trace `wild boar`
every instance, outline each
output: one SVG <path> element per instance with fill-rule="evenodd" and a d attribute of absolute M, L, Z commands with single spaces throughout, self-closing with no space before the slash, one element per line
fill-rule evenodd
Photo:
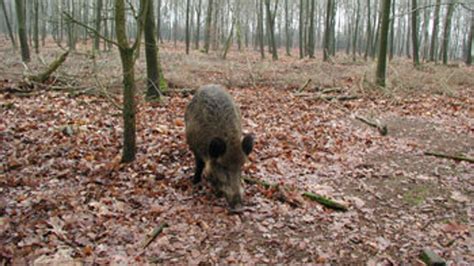
<path fill-rule="evenodd" d="M 240 111 L 233 100 L 231 95 L 220 85 L 206 85 L 197 90 L 193 98 L 186 108 L 185 117 L 186 139 L 189 146 L 195 157 L 195 174 L 193 178 L 193 183 L 196 184 L 200 182 L 203 173 L 218 194 L 224 195 L 231 209 L 239 208 L 242 204 L 243 192 L 243 187 L 241 179 L 241 171 L 242 167 L 253 148 L 254 138 L 252 134 L 247 134 L 242 138 L 241 120 Z"/>

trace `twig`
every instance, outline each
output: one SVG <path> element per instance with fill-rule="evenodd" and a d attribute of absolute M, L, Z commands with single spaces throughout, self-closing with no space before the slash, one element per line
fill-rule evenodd
<path fill-rule="evenodd" d="M 119 43 L 116 42 L 104 36 L 99 32 L 95 29 L 77 20 L 70 14 L 66 12 L 63 12 L 67 19 L 71 20 L 71 22 L 72 22 L 82 27 L 83 27 L 92 32 L 100 38 L 107 42 L 111 43 L 117 46 L 118 47 L 120 47 Z"/>
<path fill-rule="evenodd" d="M 433 156 L 442 158 L 451 159 L 459 161 L 466 161 L 472 163 L 474 163 L 474 158 L 462 155 L 451 155 L 438 152 L 426 151 L 425 150 L 424 154 L 429 156 Z"/>
<path fill-rule="evenodd" d="M 122 110 L 122 108 L 108 93 L 106 89 L 102 84 L 97 77 L 96 75 L 95 78 L 95 79 L 98 86 L 101 90 L 102 93 L 111 104 L 119 110 Z"/>
<path fill-rule="evenodd" d="M 377 129 L 382 136 L 383 136 L 387 135 L 388 131 L 387 126 L 383 124 L 381 124 L 377 122 L 373 122 L 363 117 L 359 116 L 355 116 L 355 120 L 356 119 L 368 125 Z"/>
<path fill-rule="evenodd" d="M 296 92 L 299 93 L 303 92 L 310 83 L 311 83 L 312 79 L 310 78 L 309 78 L 302 87 L 297 90 Z"/>
<path fill-rule="evenodd" d="M 321 95 L 318 97 L 315 98 L 318 99 L 323 99 L 329 101 L 333 100 L 334 99 L 340 101 L 346 101 L 353 100 L 361 98 L 360 97 L 356 95 L 351 95 L 333 96 L 325 96 Z"/>
<path fill-rule="evenodd" d="M 154 228 L 154 229 L 148 237 L 149 238 L 146 238 L 144 243 L 142 247 L 143 249 L 147 248 L 156 237 L 162 232 L 164 228 L 168 227 L 168 224 L 164 223 L 165 224 L 162 224 L 158 227 Z"/>
<path fill-rule="evenodd" d="M 301 193 L 301 195 L 313 201 L 315 201 L 328 208 L 329 208 L 340 211 L 347 211 L 348 209 L 347 207 L 321 195 L 306 191 L 306 192 Z M 262 186 L 267 189 L 272 188 L 277 188 L 281 185 L 277 184 L 272 184 L 262 180 L 255 179 L 245 176 L 243 178 L 245 182 L 249 183 L 250 184 L 257 184 Z"/>

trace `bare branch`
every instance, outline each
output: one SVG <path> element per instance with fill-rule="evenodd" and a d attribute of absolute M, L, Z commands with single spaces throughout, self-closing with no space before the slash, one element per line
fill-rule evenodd
<path fill-rule="evenodd" d="M 110 43 L 118 47 L 120 47 L 119 43 L 116 42 L 104 36 L 99 32 L 95 29 L 77 20 L 68 13 L 67 12 L 63 12 L 66 18 L 67 19 L 76 24 L 84 28 L 85 28 L 98 36 L 105 41 Z"/>

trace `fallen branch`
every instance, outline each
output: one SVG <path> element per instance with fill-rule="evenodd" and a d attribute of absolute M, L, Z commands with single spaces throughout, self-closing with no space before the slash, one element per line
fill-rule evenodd
<path fill-rule="evenodd" d="M 309 78 L 302 87 L 297 90 L 296 93 L 300 93 L 304 91 L 309 84 L 310 84 L 312 80 L 313 79 Z"/>
<path fill-rule="evenodd" d="M 424 154 L 429 156 L 433 156 L 441 158 L 451 159 L 459 161 L 466 161 L 472 163 L 474 163 L 474 158 L 462 155 L 451 155 L 437 152 L 425 151 Z"/>
<path fill-rule="evenodd" d="M 329 208 L 340 211 L 347 211 L 348 209 L 347 207 L 330 199 L 320 195 L 310 192 L 302 192 L 301 195 L 313 201 L 317 202 L 326 207 Z M 274 184 L 272 184 L 262 180 L 255 179 L 245 176 L 243 178 L 245 182 L 249 183 L 250 184 L 257 184 L 267 189 L 272 188 L 278 188 L 282 185 Z M 278 198 L 281 199 L 283 198 Z"/>
<path fill-rule="evenodd" d="M 355 120 L 356 119 L 368 125 L 377 129 L 382 136 L 384 136 L 388 134 L 388 130 L 386 125 L 378 123 L 379 122 L 373 122 L 363 117 L 359 116 L 355 116 Z"/>
<path fill-rule="evenodd" d="M 32 75 L 27 78 L 31 80 L 38 83 L 43 83 L 48 80 L 52 73 L 54 73 L 62 64 L 66 59 L 69 53 L 69 51 L 67 51 L 64 53 L 51 63 L 45 71 L 41 73 L 36 75 Z"/>
<path fill-rule="evenodd" d="M 321 96 L 316 97 L 316 99 L 322 99 L 328 101 L 330 101 L 334 99 L 340 101 L 346 101 L 353 100 L 361 98 L 360 97 L 356 95 L 351 95 L 333 96 L 325 96 L 319 95 Z"/>
<path fill-rule="evenodd" d="M 156 237 L 162 232 L 164 228 L 168 227 L 169 226 L 165 223 L 163 224 L 162 224 L 158 227 L 154 228 L 150 235 L 148 237 L 145 241 L 142 247 L 143 249 L 147 248 Z"/>
<path fill-rule="evenodd" d="M 308 192 L 304 192 L 302 195 L 305 197 L 309 198 L 310 200 L 315 201 L 329 208 L 336 210 L 344 211 L 344 212 L 348 210 L 349 209 L 345 206 L 341 204 L 331 200 L 325 197 L 314 193 Z"/>

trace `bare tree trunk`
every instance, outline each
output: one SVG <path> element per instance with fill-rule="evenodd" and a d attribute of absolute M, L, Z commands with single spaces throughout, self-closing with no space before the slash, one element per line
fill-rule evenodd
<path fill-rule="evenodd" d="M 356 59 L 356 48 L 357 44 L 358 32 L 360 16 L 360 0 L 357 0 L 356 18 L 354 32 L 352 42 L 352 59 L 355 63 Z"/>
<path fill-rule="evenodd" d="M 310 16 L 309 15 L 309 20 L 310 26 L 309 24 L 308 43 L 308 53 L 310 58 L 314 58 L 314 50 L 315 46 L 314 33 L 314 14 L 315 4 L 315 0 L 308 0 L 311 1 L 311 4 L 309 12 Z"/>
<path fill-rule="evenodd" d="M 444 27 L 443 39 L 442 54 L 442 60 L 445 65 L 448 63 L 448 53 L 450 36 L 451 28 L 452 15 L 453 15 L 456 0 L 451 0 L 447 10 L 446 19 Z"/>
<path fill-rule="evenodd" d="M 102 0 L 97 0 L 96 5 L 96 12 L 95 29 L 97 33 L 100 33 L 101 27 L 102 13 L 101 15 L 102 9 Z M 94 46 L 94 50 L 98 52 L 100 49 L 100 38 L 98 34 L 95 35 Z"/>
<path fill-rule="evenodd" d="M 1 0 L 1 3 L 7 27 L 9 36 L 12 43 L 12 45 L 14 48 L 15 49 L 17 48 L 17 44 L 15 39 L 14 36 L 10 22 L 8 16 L 6 8 L 4 1 L 5 0 Z"/>
<path fill-rule="evenodd" d="M 286 54 L 287 56 L 291 56 L 290 49 L 291 40 L 289 26 L 290 28 L 289 11 L 288 4 L 288 0 L 285 0 L 285 38 L 286 38 L 285 42 Z"/>
<path fill-rule="evenodd" d="M 261 59 L 264 59 L 265 57 L 264 44 L 264 30 L 263 15 L 264 17 L 263 8 L 263 0 L 257 0 L 257 6 L 258 26 L 257 24 L 258 32 L 258 36 L 260 51 Z"/>
<path fill-rule="evenodd" d="M 431 42 L 430 49 L 430 61 L 436 61 L 437 59 L 437 55 L 436 57 L 437 51 L 437 46 L 436 48 L 438 31 L 439 20 L 439 16 L 440 10 L 441 0 L 436 0 L 436 4 L 434 16 L 434 22 L 432 28 Z"/>
<path fill-rule="evenodd" d="M 274 26 L 275 22 L 275 16 L 276 14 L 278 1 L 275 1 L 275 7 L 273 13 L 271 10 L 270 0 L 265 0 L 266 11 L 267 17 L 267 22 L 269 29 L 270 40 L 270 44 L 272 48 L 272 59 L 274 60 L 278 60 L 277 47 L 276 47 Z"/>
<path fill-rule="evenodd" d="M 21 54 L 23 63 L 24 62 L 29 62 L 30 60 L 30 53 L 28 43 L 26 28 L 25 17 L 24 0 L 15 0 L 16 7 L 17 13 L 18 29 L 18 33 L 20 42 Z"/>
<path fill-rule="evenodd" d="M 156 26 L 157 27 L 156 30 L 157 40 L 163 42 L 161 31 L 161 8 L 162 0 L 158 0 L 157 3 L 157 9 Z"/>
<path fill-rule="evenodd" d="M 154 15 L 153 0 L 149 0 L 147 11 L 145 18 L 145 23 L 144 27 L 145 35 L 145 51 L 146 55 L 147 77 L 147 91 L 146 96 L 147 100 L 159 100 L 161 92 L 165 90 L 165 83 L 162 74 L 159 58 L 158 52 L 159 52 L 155 36 L 156 35 Z"/>
<path fill-rule="evenodd" d="M 367 0 L 367 13 L 368 11 L 367 20 L 367 24 L 366 35 L 367 39 L 366 48 L 364 56 L 364 60 L 367 60 L 368 55 L 372 48 L 372 32 L 371 23 L 370 4 L 370 0 Z"/>
<path fill-rule="evenodd" d="M 333 11 L 333 0 L 328 0 L 327 2 L 326 17 L 326 21 L 324 37 L 324 43 L 323 50 L 324 48 L 323 55 L 323 61 L 328 61 L 330 56 L 331 32 L 331 23 Z"/>
<path fill-rule="evenodd" d="M 211 30 L 212 24 L 211 26 L 212 21 L 213 5 L 213 0 L 209 0 L 208 3 L 207 15 L 206 19 L 205 38 L 204 48 L 204 52 L 207 53 L 209 52 L 209 49 L 211 37 Z"/>
<path fill-rule="evenodd" d="M 473 45 L 474 31 L 474 12 L 471 12 L 471 23 L 470 32 L 468 37 L 468 41 L 466 49 L 467 49 L 466 64 L 466 65 L 471 66 L 472 62 Z"/>
<path fill-rule="evenodd" d="M 115 15 L 116 33 L 122 65 L 123 85 L 123 102 L 124 100 L 123 113 L 124 128 L 123 139 L 123 145 L 122 162 L 127 163 L 132 161 L 135 159 L 136 151 L 136 125 L 135 118 L 136 114 L 135 95 L 136 88 L 135 83 L 134 65 L 135 61 L 135 53 L 139 48 L 143 27 L 143 17 L 147 10 L 147 5 L 149 0 L 141 0 L 141 9 L 138 24 L 137 36 L 134 44 L 130 48 L 126 31 L 126 26 L 125 5 L 124 0 L 115 0 Z"/>
<path fill-rule="evenodd" d="M 195 49 L 199 49 L 200 30 L 201 18 L 201 8 L 202 0 L 200 0 L 198 1 L 197 12 L 196 31 L 195 38 Z"/>
<path fill-rule="evenodd" d="M 411 8 L 412 12 L 411 16 L 412 22 L 412 38 L 413 58 L 413 62 L 416 67 L 420 64 L 419 59 L 418 35 L 418 22 L 417 24 L 418 19 L 417 2 L 416 0 L 412 0 L 412 4 Z"/>
<path fill-rule="evenodd" d="M 34 32 L 33 34 L 35 53 L 38 54 L 39 52 L 39 4 L 38 0 L 34 0 L 34 23 L 33 28 Z"/>
<path fill-rule="evenodd" d="M 390 41 L 389 56 L 389 60 L 392 60 L 394 55 L 394 37 L 395 31 L 394 27 L 395 23 L 395 4 L 396 0 L 392 0 L 392 8 L 391 6 L 392 12 L 392 17 L 390 23 Z"/>
<path fill-rule="evenodd" d="M 303 58 L 305 53 L 304 52 L 304 1 L 302 0 L 300 0 L 300 5 L 299 24 L 299 51 L 300 59 L 302 59 Z"/>
<path fill-rule="evenodd" d="M 186 54 L 189 54 L 190 38 L 190 0 L 187 0 L 186 3 L 186 21 L 185 36 Z"/>
<path fill-rule="evenodd" d="M 390 14 L 390 0 L 382 0 L 382 11 L 380 39 L 380 43 L 378 59 L 377 64 L 376 83 L 380 86 L 385 87 L 386 64 L 387 58 L 387 48 Z"/>

